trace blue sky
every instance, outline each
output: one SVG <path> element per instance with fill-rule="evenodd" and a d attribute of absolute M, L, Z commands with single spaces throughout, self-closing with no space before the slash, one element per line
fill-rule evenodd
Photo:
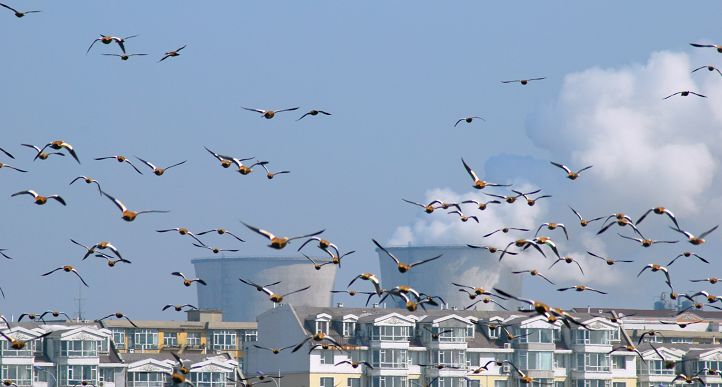
<path fill-rule="evenodd" d="M 571 146 L 560 156 L 527 134 L 539 126 L 537 119 L 558 103 L 565 76 L 592 68 L 618 68 L 646 62 L 655 51 L 671 51 L 718 58 L 687 46 L 691 41 L 713 41 L 719 34 L 720 3 L 695 6 L 672 1 L 543 2 L 378 2 L 253 2 L 219 1 L 201 5 L 194 1 L 10 2 L 11 6 L 44 11 L 18 20 L 9 12 L 0 13 L 0 43 L 4 72 L 0 98 L 3 133 L 0 146 L 16 155 L 16 160 L 1 160 L 32 172 L 23 174 L 0 170 L 0 210 L 3 214 L 0 243 L 15 260 L 0 262 L 1 284 L 8 297 L 0 303 L 4 315 L 47 309 L 73 310 L 78 281 L 61 274 L 41 279 L 40 274 L 62 264 L 75 264 L 92 287 L 84 293 L 87 317 L 102 316 L 119 309 L 137 318 L 172 318 L 159 310 L 166 303 L 196 302 L 195 289 L 185 289 L 169 273 L 176 270 L 192 272 L 191 258 L 206 256 L 177 235 L 158 235 L 152 230 L 183 225 L 195 230 L 224 226 L 241 234 L 248 242 L 239 246 L 229 239 L 210 239 L 221 247 L 240 248 L 243 255 L 272 254 L 263 241 L 242 228 L 240 220 L 289 235 L 327 228 L 326 235 L 347 250 L 358 250 L 338 276 L 340 284 L 377 261 L 370 239 L 390 240 L 397 227 L 414 223 L 418 215 L 399 199 L 423 199 L 427 191 L 439 187 L 466 193 L 469 183 L 458 158 L 463 157 L 493 178 L 524 179 L 527 163 L 573 156 Z M 268 181 L 259 174 L 241 176 L 218 167 L 202 145 L 223 153 L 270 160 L 272 169 L 290 169 L 293 173 Z M 105 189 L 135 209 L 171 209 L 171 214 L 142 216 L 135 223 L 125 224 L 112 204 L 85 185 L 67 186 L 72 177 L 85 174 L 98 178 Z M 100 260 L 78 263 L 83 251 L 68 242 L 72 238 L 86 243 L 110 239 L 134 264 L 109 270 Z M 43 144 L 58 137 L 74 144 L 83 163 L 79 165 L 69 158 L 32 162 L 32 151 L 19 147 L 20 143 Z M 190 160 L 162 177 L 140 176 L 126 166 L 92 158 L 121 153 L 164 165 Z M 127 52 L 151 54 L 124 62 L 100 53 L 117 53 L 117 46 L 96 45 L 87 56 L 87 46 L 100 34 L 141 35 L 126 42 Z M 321 109 L 334 113 L 332 117 L 308 117 L 297 123 L 298 112 L 284 113 L 269 121 L 240 107 Z M 69 206 L 34 206 L 28 198 L 9 198 L 11 193 L 29 188 L 65 197 Z M 525 86 L 499 84 L 500 80 L 547 76 L 547 80 Z M 457 119 L 467 115 L 482 115 L 488 121 L 452 127 Z M 188 44 L 179 57 L 157 63 L 164 52 Z M 650 306 L 652 290 L 628 305 Z M 578 298 L 558 298 L 564 306 L 579 305 Z M 567 202 L 550 202 L 565 212 Z M 706 247 L 709 256 L 720 250 L 716 246 Z"/>

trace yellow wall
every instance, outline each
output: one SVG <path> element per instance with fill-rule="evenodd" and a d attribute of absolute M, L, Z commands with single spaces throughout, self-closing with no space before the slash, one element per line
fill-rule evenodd
<path fill-rule="evenodd" d="M 334 378 L 333 386 L 346 387 L 348 384 L 347 379 L 352 378 L 359 378 L 363 379 L 365 375 L 357 374 L 327 374 L 315 373 L 310 375 L 308 380 L 309 384 L 308 387 L 320 387 L 320 379 L 323 377 L 329 377 Z M 296 386 L 296 384 L 292 384 L 288 383 L 289 386 Z M 283 381 L 285 382 L 285 376 Z M 302 385 L 298 387 L 303 387 Z"/>
<path fill-rule="evenodd" d="M 509 377 L 505 375 L 475 375 L 471 374 L 466 376 L 472 380 L 480 380 L 482 387 L 494 387 L 495 381 L 499 380 L 500 381 L 504 381 L 509 380 Z"/>
<path fill-rule="evenodd" d="M 614 379 L 613 378 L 612 383 L 617 382 L 624 382 L 626 383 L 626 387 L 636 387 L 638 383 L 637 379 L 635 378 L 622 378 L 618 379 Z"/>

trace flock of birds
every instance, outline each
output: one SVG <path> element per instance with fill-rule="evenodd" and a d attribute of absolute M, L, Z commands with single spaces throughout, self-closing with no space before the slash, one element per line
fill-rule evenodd
<path fill-rule="evenodd" d="M 471 186 L 488 197 L 487 201 L 467 200 L 456 204 L 439 199 L 424 203 L 403 199 L 407 203 L 418 207 L 428 214 L 443 210 L 464 222 L 483 223 L 482 214 L 490 205 L 513 205 L 519 200 L 533 207 L 539 200 L 552 197 L 538 189 L 528 192 L 511 189 L 511 185 L 484 181 L 463 158 L 461 163 L 472 181 Z M 484 238 L 497 234 L 519 234 L 504 246 L 468 244 L 469 248 L 483 249 L 492 254 L 498 254 L 501 261 L 532 250 L 544 258 L 552 257 L 553 261 L 547 271 L 564 262 L 584 274 L 579 258 L 562 255 L 553 237 L 539 234 L 555 231 L 558 236 L 569 241 L 571 227 L 561 223 L 544 222 L 534 230 L 517 227 L 505 227 L 483 234 Z M 645 237 L 639 226 L 651 214 L 663 216 L 669 223 L 669 228 L 684 237 L 691 246 L 703 245 L 707 236 L 716 230 L 718 225 L 696 235 L 682 228 L 677 217 L 667 208 L 659 206 L 645 210 L 636 220 L 622 212 L 586 219 L 580 212 L 570 207 L 582 228 L 591 227 L 592 223 L 599 222 L 599 235 L 614 227 L 620 231 L 631 230 L 631 235 L 619 234 L 621 239 L 633 241 L 646 248 L 658 244 L 677 244 L 679 240 L 658 240 Z M 345 289 L 331 291 L 351 296 L 366 295 L 366 306 L 375 296 L 381 303 L 389 297 L 401 300 L 409 311 L 446 304 L 442 298 L 404 284 L 394 284 L 387 288 L 375 273 L 365 272 L 354 277 Z M 514 300 L 524 305 L 519 311 L 541 315 L 549 322 L 588 327 L 569 312 L 539 300 L 523 298 L 498 288 L 486 289 L 479 284 L 449 283 L 473 301 L 466 309 L 474 308 L 480 303 L 506 309 L 499 301 Z M 356 251 L 344 251 L 331 241 L 320 237 L 324 230 L 293 236 L 281 236 L 252 225 L 243 223 L 248 230 L 268 241 L 268 247 L 281 251 L 295 240 L 303 240 L 297 250 L 319 271 L 326 265 L 341 265 L 343 259 Z M 681 258 L 693 258 L 704 263 L 710 262 L 693 252 L 684 251 L 665 265 L 657 263 L 643 265 L 637 277 L 648 271 L 661 274 L 673 300 L 684 299 L 691 301 L 693 310 L 708 307 L 721 310 L 722 297 L 707 291 L 685 294 L 675 292 L 670 271 L 671 265 Z M 158 229 L 157 233 L 176 233 L 185 238 L 190 238 L 193 246 L 215 253 L 240 251 L 234 248 L 221 248 L 209 245 L 201 239 L 208 234 L 227 235 L 235 242 L 246 242 L 240 234 L 220 227 L 195 233 L 185 226 Z M 224 168 L 235 167 L 239 174 L 248 175 L 257 167 L 262 167 L 268 180 L 291 171 L 269 171 L 270 162 L 251 157 L 226 156 L 204 148 Z M 108 241 L 82 243 L 70 238 L 71 243 L 83 249 L 81 262 L 91 256 L 103 259 L 109 267 L 133 263 L 122 256 L 120 249 Z M 325 332 L 318 332 L 305 337 L 301 342 L 278 348 L 254 346 L 275 354 L 290 350 L 295 353 L 311 342 L 309 353 L 317 348 L 348 351 L 354 349 L 353 345 L 340 343 Z M 71 178 L 70 185 L 80 181 L 95 186 L 101 198 L 105 198 L 119 210 L 123 221 L 132 222 L 140 215 L 168 213 L 166 210 L 132 210 L 120 200 L 103 189 L 101 180 L 82 175 Z M 80 164 L 78 153 L 70 143 L 63 140 L 53 140 L 41 147 L 30 144 L 20 144 L 32 150 L 32 161 L 56 159 L 68 155 Z M 159 177 L 185 164 L 186 160 L 163 167 L 138 157 L 137 164 L 127 156 L 117 155 L 95 157 L 95 161 L 112 160 L 127 165 L 140 175 L 143 168 Z M 268 284 L 258 284 L 240 277 L 241 286 L 249 286 L 264 294 L 272 303 L 281 303 L 290 296 L 308 290 L 312 285 L 286 292 L 273 290 L 281 281 Z M 87 49 L 86 54 L 99 42 L 105 45 L 117 45 L 121 52 L 101 54 L 127 60 L 131 57 L 149 55 L 142 53 L 127 53 L 127 41 L 139 35 L 121 37 L 100 34 Z M 439 255 L 413 262 L 405 262 L 372 238 L 372 243 L 390 259 L 402 274 L 443 257 Z M 31 188 L 13 193 L 11 197 L 31 197 L 35 205 L 44 205 L 51 201 L 63 206 L 69 204 L 61 195 L 40 193 Z M 190 370 L 177 355 L 173 353 L 178 364 L 169 375 L 174 384 L 192 384 L 188 378 Z M 477 369 L 469 370 L 470 375 L 488 371 L 488 366 L 510 364 L 523 384 L 534 380 L 512 362 L 492 361 Z M 90 286 L 72 262 L 46 271 L 40 276 L 49 276 L 59 272 L 73 274 L 85 287 Z M 593 166 L 576 169 L 552 160 L 551 165 L 562 170 L 569 181 L 576 181 Z M 622 330 L 624 345 L 613 350 L 633 351 L 642 356 L 637 347 L 644 337 L 656 335 L 655 331 L 644 332 L 636 343 Z M 62 311 L 45 311 L 41 313 L 22 313 L 17 321 L 24 319 L 44 321 L 46 316 L 71 318 Z M 260 372 L 249 378 L 238 377 L 237 381 L 245 386 L 271 382 L 272 377 Z M 196 285 L 207 286 L 206 280 L 175 271 L 170 274 L 180 279 L 185 287 Z M 297 111 L 299 107 L 271 110 L 242 107 L 271 120 L 280 113 Z M 607 257 L 588 251 L 589 256 L 609 266 L 633 261 Z M 553 282 L 536 267 L 511 272 L 538 277 L 554 287 Z M 561 291 L 608 293 L 582 284 L 556 288 Z M 27 343 L 0 331 L 0 335 L 13 349 L 23 349 Z M 488 323 L 490 329 L 503 329 L 508 340 L 518 339 L 509 331 L 510 324 Z M 190 304 L 167 304 L 162 309 L 180 311 L 198 308 Z M 328 111 L 311 109 L 296 119 L 319 116 L 332 116 Z M 349 360 L 335 365 L 374 368 L 369 362 Z M 162 54 L 159 62 L 179 56 L 186 45 Z M 486 120 L 479 116 L 470 116 L 457 119 L 453 126 Z M 125 319 L 135 326 L 134 322 L 122 312 L 115 312 L 96 320 L 100 321 L 110 318 Z M 545 77 L 500 81 L 524 85 L 545 79 Z M 0 2 L 18 18 L 41 11 L 21 11 Z M 365 281 L 371 285 L 368 291 L 358 291 L 350 287 L 357 281 Z M 682 90 L 665 97 L 694 95 L 707 98 L 696 91 Z M 688 382 L 701 381 L 699 375 L 689 376 L 681 374 L 674 379 Z M 28 171 L 0 161 L 0 167 L 22 173 Z M 713 48 L 722 54 L 722 46 L 692 43 L 694 47 Z M 705 69 L 722 74 L 715 66 L 705 65 L 694 69 L 692 73 Z M 618 321 L 625 317 L 609 310 L 609 320 Z M 2 248 L 0 254 L 4 259 L 12 259 L 11 250 Z M 689 280 L 717 284 L 718 277 Z M 6 149 L 0 148 L 1 153 L 12 160 L 16 157 Z M 436 340 L 447 331 L 429 331 Z M 453 368 L 442 364 L 426 364 L 422 367 Z M 315 257 L 305 254 L 312 248 L 322 257 Z M 694 323 L 662 322 L 685 327 Z M 5 325 L 10 329 L 11 323 L 2 318 Z M 6 386 L 15 385 L 10 381 L 3 381 Z M 4 298 L 5 292 L 0 287 L 0 294 Z M 509 190 L 492 192 L 488 189 Z M 427 386 L 436 383 L 434 378 Z"/>

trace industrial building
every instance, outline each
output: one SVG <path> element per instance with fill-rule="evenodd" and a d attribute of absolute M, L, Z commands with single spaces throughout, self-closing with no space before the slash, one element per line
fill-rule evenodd
<path fill-rule="evenodd" d="M 427 246 L 384 247 L 402 261 L 407 263 L 411 263 L 436 256 L 441 254 L 442 258 L 415 267 L 411 270 L 403 274 L 399 272 L 395 263 L 381 250 L 377 249 L 381 271 L 381 280 L 385 288 L 391 288 L 398 285 L 405 285 L 410 286 L 421 292 L 443 298 L 448 305 L 457 307 L 462 309 L 472 303 L 467 294 L 458 291 L 456 287 L 451 286 L 452 282 L 490 290 L 494 287 L 500 287 L 514 294 L 522 294 L 522 279 L 512 274 L 503 266 L 498 263 L 498 255 L 494 255 L 483 249 L 473 249 L 464 245 L 429 245 Z M 475 308 L 479 310 L 494 310 L 499 308 L 492 304 L 478 303 Z M 387 304 L 403 307 L 401 301 L 388 299 Z M 512 306 L 503 301 L 497 300 L 504 306 Z"/>
<path fill-rule="evenodd" d="M 214 309 L 221 310 L 226 321 L 254 321 L 258 315 L 273 306 L 267 295 L 259 292 L 255 289 L 240 282 L 239 277 L 263 285 L 281 281 L 273 290 L 279 293 L 296 290 L 312 284 L 311 288 L 302 294 L 291 296 L 288 302 L 301 306 L 310 306 L 327 307 L 331 306 L 332 296 L 330 292 L 333 288 L 336 276 L 337 265 L 327 265 L 322 268 L 322 276 L 304 257 L 243 257 L 241 258 L 209 258 L 192 260 L 196 275 L 206 281 L 208 286 L 197 286 L 198 307 L 202 309 Z"/>

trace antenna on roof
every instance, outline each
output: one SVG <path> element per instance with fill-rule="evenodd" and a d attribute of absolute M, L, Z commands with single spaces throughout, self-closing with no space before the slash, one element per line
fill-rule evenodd
<path fill-rule="evenodd" d="M 78 286 L 78 297 L 74 299 L 77 303 L 78 308 L 77 311 L 77 317 L 78 321 L 82 321 L 83 319 L 83 301 L 85 300 L 82 296 L 82 288 L 79 283 Z"/>

